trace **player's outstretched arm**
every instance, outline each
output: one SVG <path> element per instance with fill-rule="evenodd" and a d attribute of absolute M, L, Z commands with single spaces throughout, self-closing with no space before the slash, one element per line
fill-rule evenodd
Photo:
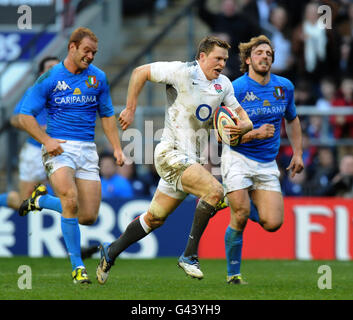
<path fill-rule="evenodd" d="M 16 114 L 16 115 L 11 116 L 10 121 L 11 125 L 14 127 L 18 129 L 23 129 L 21 125 L 20 126 L 19 115 L 20 114 Z"/>
<path fill-rule="evenodd" d="M 60 154 L 64 151 L 59 143 L 65 143 L 65 140 L 55 139 L 51 138 L 39 125 L 35 118 L 31 115 L 21 114 L 19 116 L 19 122 L 22 128 L 32 136 L 36 140 L 45 146 L 47 151 L 50 156 L 55 156 Z"/>
<path fill-rule="evenodd" d="M 262 126 L 257 129 L 254 129 L 242 136 L 240 144 L 241 143 L 247 143 L 253 140 L 258 139 L 260 140 L 269 138 L 273 137 L 275 130 L 275 128 L 273 124 L 263 124 Z"/>
<path fill-rule="evenodd" d="M 119 120 L 121 126 L 124 131 L 130 126 L 134 119 L 134 116 L 136 109 L 139 95 L 143 88 L 146 81 L 151 79 L 151 69 L 149 64 L 143 65 L 134 69 L 131 76 L 129 81 L 127 97 L 126 104 L 126 108 L 120 113 Z"/>
<path fill-rule="evenodd" d="M 102 117 L 101 119 L 104 132 L 107 138 L 111 144 L 113 148 L 114 152 L 114 156 L 118 165 L 121 166 L 123 165 L 125 161 L 125 157 L 122 150 L 117 125 L 116 118 L 114 114 L 113 116 L 109 117 Z"/>
<path fill-rule="evenodd" d="M 287 170 L 291 170 L 291 176 L 294 177 L 296 173 L 299 173 L 303 170 L 304 166 L 302 155 L 303 154 L 302 145 L 302 132 L 299 118 L 298 116 L 291 121 L 286 121 L 286 132 L 292 147 L 293 151 L 293 156 Z"/>

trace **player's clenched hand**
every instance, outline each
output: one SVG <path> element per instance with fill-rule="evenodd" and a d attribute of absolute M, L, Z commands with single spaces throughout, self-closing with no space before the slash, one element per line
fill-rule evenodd
<path fill-rule="evenodd" d="M 126 130 L 134 120 L 134 112 L 131 110 L 125 108 L 120 114 L 119 118 L 118 119 L 123 130 Z"/>
<path fill-rule="evenodd" d="M 50 138 L 44 145 L 45 148 L 47 152 L 50 156 L 55 156 L 59 155 L 64 152 L 63 147 L 62 149 L 61 143 L 65 143 L 66 141 L 67 140 L 56 139 Z"/>
<path fill-rule="evenodd" d="M 264 124 L 259 128 L 257 130 L 257 134 L 256 138 L 259 139 L 265 139 L 273 137 L 275 130 L 275 128 L 273 124 Z"/>
<path fill-rule="evenodd" d="M 237 118 L 232 118 L 236 125 L 225 125 L 223 128 L 224 133 L 230 136 L 233 136 L 233 138 L 237 139 L 242 132 L 241 128 L 239 125 L 240 120 Z"/>
<path fill-rule="evenodd" d="M 246 119 L 247 120 L 243 120 L 237 119 L 237 126 L 239 127 L 240 131 L 240 135 L 244 135 L 245 134 L 253 129 L 253 125 L 251 121 Z"/>
<path fill-rule="evenodd" d="M 114 151 L 114 156 L 116 160 L 116 164 L 120 166 L 123 166 L 125 162 L 125 156 L 122 150 L 120 149 Z"/>
<path fill-rule="evenodd" d="M 295 175 L 295 174 L 299 173 L 304 169 L 304 165 L 303 161 L 302 156 L 296 155 L 294 154 L 289 165 L 286 169 L 286 170 L 291 171 L 291 177 L 294 177 Z"/>
<path fill-rule="evenodd" d="M 231 125 L 225 125 L 223 129 L 225 133 L 226 134 L 232 136 L 231 141 L 232 141 L 239 138 L 239 136 L 241 136 L 253 129 L 252 128 L 253 126 L 251 121 L 247 120 L 241 120 L 237 118 L 233 117 L 232 118 L 236 124 L 235 126 Z"/>

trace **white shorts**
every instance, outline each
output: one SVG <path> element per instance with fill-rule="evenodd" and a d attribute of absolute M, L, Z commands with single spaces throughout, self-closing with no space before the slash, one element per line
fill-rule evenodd
<path fill-rule="evenodd" d="M 75 170 L 75 177 L 80 179 L 100 181 L 98 161 L 99 159 L 97 152 L 95 142 L 72 141 L 68 140 L 66 142 L 61 144 L 64 151 L 63 153 L 57 156 L 49 156 L 45 149 L 42 145 L 42 157 L 44 166 L 48 176 L 49 177 L 57 170 L 62 167 L 70 167 Z"/>
<path fill-rule="evenodd" d="M 179 199 L 181 200 L 185 199 L 188 194 L 186 192 L 179 190 L 175 190 L 174 186 L 162 179 L 160 179 L 158 184 L 157 189 L 163 193 L 175 199 Z"/>
<path fill-rule="evenodd" d="M 154 156 L 154 161 L 157 172 L 164 182 L 160 181 L 158 188 L 165 193 L 161 188 L 166 189 L 168 184 L 171 192 L 175 192 L 175 196 L 171 197 L 182 196 L 177 192 L 183 192 L 181 193 L 186 194 L 182 188 L 181 177 L 184 171 L 190 166 L 196 162 L 195 160 L 191 159 L 185 154 L 178 150 L 169 144 L 161 142 L 157 145 L 155 149 Z M 170 195 L 169 193 L 166 194 Z"/>
<path fill-rule="evenodd" d="M 30 143 L 26 142 L 21 149 L 19 156 L 19 178 L 21 181 L 36 182 L 44 181 L 47 177 L 42 161 L 40 161 L 41 157 L 41 148 Z"/>
<path fill-rule="evenodd" d="M 275 160 L 267 163 L 263 163 L 250 159 L 243 155 L 224 146 L 222 154 L 221 165 L 222 178 L 225 194 L 237 190 L 246 189 L 253 190 L 257 189 L 282 192 L 279 180 L 280 173 Z"/>

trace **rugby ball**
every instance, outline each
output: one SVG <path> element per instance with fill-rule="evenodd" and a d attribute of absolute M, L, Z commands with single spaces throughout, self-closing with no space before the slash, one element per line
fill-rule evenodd
<path fill-rule="evenodd" d="M 232 135 L 225 134 L 223 131 L 224 126 L 229 125 L 237 125 L 237 123 L 231 118 L 233 117 L 237 119 L 239 119 L 239 118 L 238 114 L 225 106 L 219 106 L 216 110 L 214 115 L 213 122 L 214 129 L 215 129 L 217 133 L 220 140 L 224 143 L 231 146 L 235 146 L 238 145 L 240 138 L 237 139 L 231 142 Z"/>

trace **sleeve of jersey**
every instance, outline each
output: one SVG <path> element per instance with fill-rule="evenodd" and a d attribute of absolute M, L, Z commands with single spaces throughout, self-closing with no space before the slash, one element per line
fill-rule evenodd
<path fill-rule="evenodd" d="M 240 105 L 237 99 L 234 94 L 234 89 L 232 84 L 229 79 L 227 79 L 225 87 L 225 96 L 223 101 L 225 105 L 226 106 L 232 110 L 235 111 Z"/>
<path fill-rule="evenodd" d="M 27 91 L 23 98 L 20 108 L 19 113 L 29 115 L 31 115 L 35 117 L 45 108 L 47 99 L 48 85 L 49 85 L 47 79 L 43 80 L 39 78 L 31 89 Z"/>
<path fill-rule="evenodd" d="M 287 87 L 287 96 L 288 102 L 284 117 L 287 121 L 291 121 L 295 119 L 297 115 L 296 110 L 296 108 L 294 98 L 294 86 L 289 80 L 289 84 Z"/>
<path fill-rule="evenodd" d="M 98 99 L 99 106 L 98 107 L 98 112 L 100 117 L 110 117 L 114 115 L 115 114 L 114 109 L 111 98 L 110 91 L 110 87 L 107 80 L 106 76 L 104 74 L 104 80 L 103 78 L 102 83 L 101 92 Z"/>
<path fill-rule="evenodd" d="M 180 71 L 184 69 L 181 67 L 185 64 L 184 63 L 177 61 L 173 61 L 175 62 L 158 62 L 152 63 L 150 64 L 151 68 L 151 81 L 160 83 L 164 83 L 174 85 L 181 79 L 181 75 Z"/>
<path fill-rule="evenodd" d="M 13 111 L 13 115 L 16 115 L 20 113 L 21 107 L 25 98 L 28 93 L 29 88 L 28 90 L 27 88 L 27 90 L 24 94 L 19 102 L 18 102 Z"/>

